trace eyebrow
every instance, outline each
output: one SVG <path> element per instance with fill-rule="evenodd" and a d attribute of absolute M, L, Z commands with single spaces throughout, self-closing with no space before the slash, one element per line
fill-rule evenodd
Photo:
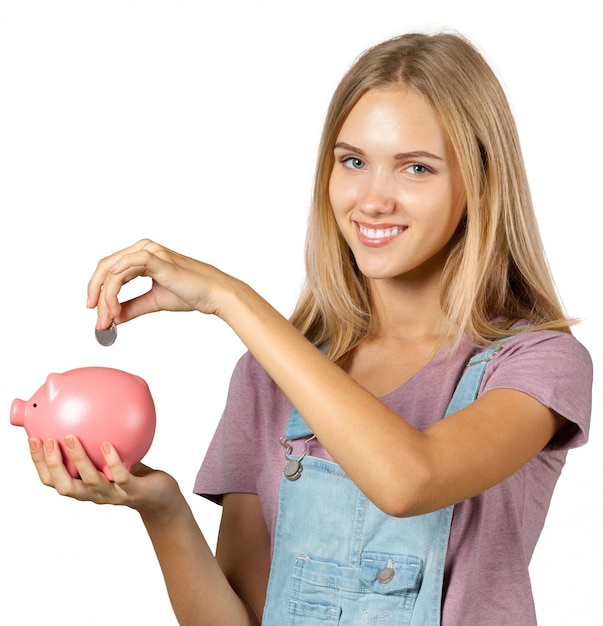
<path fill-rule="evenodd" d="M 428 158 L 442 161 L 442 157 L 426 151 L 419 150 L 415 151 L 399 153 L 393 156 L 397 160 L 412 158 Z M 356 153 L 361 156 L 365 156 L 365 152 L 359 148 L 343 142 L 337 142 L 334 147 L 336 149 L 341 149 Z"/>

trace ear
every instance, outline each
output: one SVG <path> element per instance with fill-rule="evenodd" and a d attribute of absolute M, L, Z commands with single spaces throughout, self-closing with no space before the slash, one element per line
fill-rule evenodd
<path fill-rule="evenodd" d="M 60 390 L 63 384 L 64 374 L 59 374 L 53 373 L 48 376 L 45 385 L 47 398 L 51 401 L 56 397 Z"/>

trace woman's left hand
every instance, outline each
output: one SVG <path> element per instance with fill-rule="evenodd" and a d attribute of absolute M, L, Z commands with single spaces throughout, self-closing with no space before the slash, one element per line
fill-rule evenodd
<path fill-rule="evenodd" d="M 88 308 L 97 307 L 98 313 L 97 329 L 108 328 L 112 322 L 123 323 L 146 313 L 163 310 L 174 311 L 189 311 L 196 310 L 208 314 L 218 314 L 218 301 L 220 292 L 232 278 L 212 266 L 174 252 L 148 239 L 143 239 L 132 246 L 108 256 L 100 261 L 88 285 Z M 151 277 L 152 285 L 149 291 L 130 300 L 120 303 L 118 296 L 122 286 L 140 276 Z"/>

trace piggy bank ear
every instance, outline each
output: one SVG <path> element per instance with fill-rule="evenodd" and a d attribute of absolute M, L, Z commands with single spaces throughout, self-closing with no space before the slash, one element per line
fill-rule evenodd
<path fill-rule="evenodd" d="M 58 393 L 61 388 L 63 382 L 64 374 L 50 374 L 47 378 L 45 386 L 47 398 L 52 401 Z"/>

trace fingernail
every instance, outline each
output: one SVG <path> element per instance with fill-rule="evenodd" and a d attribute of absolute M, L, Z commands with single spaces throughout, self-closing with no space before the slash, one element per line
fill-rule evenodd
<path fill-rule="evenodd" d="M 68 449 L 73 450 L 75 447 L 75 442 L 73 438 L 74 437 L 69 436 L 65 438 L 65 443 Z"/>
<path fill-rule="evenodd" d="M 101 446 L 102 451 L 104 454 L 108 454 L 111 452 L 112 448 L 110 444 L 106 442 L 103 442 Z"/>
<path fill-rule="evenodd" d="M 38 442 L 38 440 L 33 438 L 29 438 L 28 440 L 30 449 L 31 451 L 35 451 L 39 449 Z"/>
<path fill-rule="evenodd" d="M 45 452 L 50 453 L 54 452 L 55 448 L 55 444 L 54 440 L 50 439 L 49 439 L 44 442 L 44 448 Z"/>

